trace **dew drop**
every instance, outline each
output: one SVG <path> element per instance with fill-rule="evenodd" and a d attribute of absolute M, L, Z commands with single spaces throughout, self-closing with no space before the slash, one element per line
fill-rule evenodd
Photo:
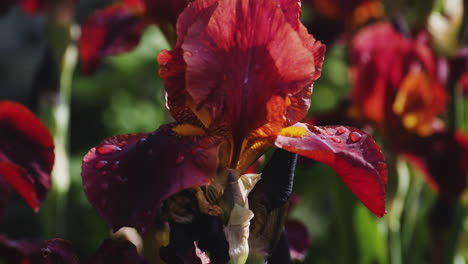
<path fill-rule="evenodd" d="M 346 129 L 342 127 L 341 127 L 337 129 L 337 134 L 340 135 L 346 132 Z"/>
<path fill-rule="evenodd" d="M 118 175 L 117 178 L 118 181 L 122 183 L 124 183 L 128 182 L 128 178 L 120 175 Z"/>
<path fill-rule="evenodd" d="M 120 167 L 120 161 L 115 161 L 112 167 L 112 170 L 115 171 L 119 169 Z"/>
<path fill-rule="evenodd" d="M 108 163 L 108 161 L 102 160 L 98 161 L 94 164 L 94 166 L 96 169 L 101 169 L 107 165 Z"/>
<path fill-rule="evenodd" d="M 249 80 L 248 76 L 246 76 L 243 81 L 243 84 L 247 84 Z"/>
<path fill-rule="evenodd" d="M 202 154 L 204 151 L 204 149 L 200 147 L 196 147 L 191 150 L 193 151 L 191 151 L 194 156 L 196 156 Z"/>
<path fill-rule="evenodd" d="M 145 145 L 147 141 L 147 139 L 145 138 L 140 138 L 142 139 L 138 140 L 137 145 L 136 143 L 137 147 L 141 147 Z"/>
<path fill-rule="evenodd" d="M 188 51 L 185 51 L 184 54 L 185 56 L 190 57 L 193 55 L 192 52 Z"/>
<path fill-rule="evenodd" d="M 341 139 L 334 137 L 329 138 L 334 142 L 337 143 L 341 143 Z"/>
<path fill-rule="evenodd" d="M 113 145 L 103 145 L 97 148 L 97 152 L 102 155 L 105 155 L 115 153 L 121 151 L 122 149 L 117 146 Z"/>
<path fill-rule="evenodd" d="M 362 135 L 360 133 L 356 132 L 351 132 L 349 135 L 350 140 L 354 142 L 358 142 L 361 139 Z"/>
<path fill-rule="evenodd" d="M 335 134 L 335 131 L 333 130 L 327 130 L 326 133 L 331 136 Z"/>
<path fill-rule="evenodd" d="M 180 164 L 184 161 L 185 157 L 183 155 L 179 155 L 176 159 L 176 165 Z"/>
<path fill-rule="evenodd" d="M 328 138 L 328 137 L 324 135 L 320 135 L 319 137 L 324 140 Z"/>

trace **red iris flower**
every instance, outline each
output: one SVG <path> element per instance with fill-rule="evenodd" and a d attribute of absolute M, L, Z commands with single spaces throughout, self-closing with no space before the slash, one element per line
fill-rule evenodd
<path fill-rule="evenodd" d="M 214 208 L 222 206 L 224 189 L 232 176 L 236 181 L 253 162 L 271 147 L 281 148 L 325 163 L 331 166 L 364 204 L 379 217 L 385 215 L 385 197 L 387 172 L 382 153 L 371 137 L 358 129 L 341 126 L 317 127 L 300 123 L 309 109 L 313 83 L 320 76 L 325 50 L 325 46 L 311 36 L 300 22 L 300 2 L 295 0 L 199 0 L 191 3 L 181 14 L 177 23 L 178 39 L 173 51 L 164 51 L 159 54 L 160 74 L 164 81 L 167 95 L 167 105 L 176 122 L 162 126 L 152 133 L 124 135 L 108 138 L 92 149 L 84 158 L 82 175 L 85 193 L 90 201 L 104 219 L 116 230 L 123 226 L 132 226 L 144 232 L 153 225 L 155 218 L 162 210 L 163 201 L 182 190 L 202 186 L 214 191 L 205 195 L 209 205 L 199 203 L 200 211 L 214 215 L 220 215 Z"/>
<path fill-rule="evenodd" d="M 6 11 L 13 5 L 17 3 L 19 3 L 23 10 L 29 14 L 33 14 L 46 10 L 47 5 L 47 1 L 45 0 L 19 0 L 21 1 L 15 0 L 5 0 L 0 3 L 0 14 L 1 14 Z"/>
<path fill-rule="evenodd" d="M 352 101 L 356 108 L 352 115 L 360 116 L 374 124 L 392 144 L 393 150 L 404 155 L 425 173 L 430 183 L 444 195 L 448 197 L 458 197 L 466 185 L 466 160 L 468 153 L 468 137 L 460 133 L 454 134 L 446 130 L 443 123 L 438 116 L 444 112 L 447 100 L 447 96 L 438 67 L 437 60 L 423 36 L 413 39 L 407 38 L 395 30 L 390 24 L 380 23 L 365 28 L 356 35 L 351 44 L 351 75 L 353 84 Z"/>
<path fill-rule="evenodd" d="M 34 211 L 38 211 L 40 203 L 44 200 L 47 192 L 51 185 L 51 179 L 50 175 L 54 161 L 54 147 L 53 140 L 48 130 L 43 124 L 35 115 L 22 105 L 13 102 L 5 101 L 1 101 L 0 106 L 0 210 L 3 210 L 12 190 L 17 191 Z"/>
<path fill-rule="evenodd" d="M 158 25 L 170 43 L 175 42 L 176 35 L 175 30 L 176 21 L 179 15 L 191 0 L 123 0 L 120 2 L 96 11 L 90 15 L 82 28 L 82 32 L 79 42 L 79 47 L 82 71 L 84 74 L 90 74 L 94 72 L 100 63 L 101 59 L 106 56 L 120 54 L 134 49 L 138 44 L 142 34 L 146 27 L 152 24 Z"/>

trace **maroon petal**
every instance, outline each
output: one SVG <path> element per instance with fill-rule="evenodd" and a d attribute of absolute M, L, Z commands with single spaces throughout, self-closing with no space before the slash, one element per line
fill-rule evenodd
<path fill-rule="evenodd" d="M 19 192 L 35 212 L 39 209 L 40 202 L 44 200 L 51 183 L 50 175 L 54 161 L 54 147 L 53 140 L 48 130 L 43 124 L 35 115 L 22 105 L 12 102 L 5 101 L 0 103 L 0 176 L 18 192 Z"/>
<path fill-rule="evenodd" d="M 40 257 L 40 251 L 41 243 L 39 242 L 29 241 L 13 240 L 2 234 L 0 234 L 0 262 L 5 261 L 8 263 L 32 263 L 36 264 L 41 262 L 37 261 Z"/>
<path fill-rule="evenodd" d="M 175 131 L 186 125 L 172 124 L 167 124 L 150 134 L 134 134 L 117 136 L 106 139 L 88 152 L 83 161 L 82 172 L 84 190 L 89 200 L 98 211 L 103 219 L 107 222 L 116 230 L 124 226 L 132 226 L 144 232 L 152 225 L 158 208 L 163 200 L 184 189 L 207 184 L 215 176 L 218 163 L 218 149 L 219 139 L 201 134 L 189 136 L 178 135 Z M 200 128 L 198 132 L 203 133 Z"/>
<path fill-rule="evenodd" d="M 94 72 L 100 63 L 101 59 L 106 56 L 123 53 L 135 48 L 138 44 L 143 31 L 150 22 L 143 16 L 142 11 L 132 6 L 119 4 L 110 6 L 92 13 L 82 28 L 82 31 L 79 42 L 79 47 L 82 71 L 84 74 L 90 74 Z"/>
<path fill-rule="evenodd" d="M 408 160 L 421 170 L 431 186 L 440 191 L 441 195 L 451 201 L 456 201 L 464 191 L 467 185 L 468 165 L 468 135 L 461 133 L 454 134 L 447 132 L 440 132 L 427 137 L 416 137 L 408 138 L 398 149 Z"/>
<path fill-rule="evenodd" d="M 338 126 L 317 127 L 310 125 L 299 123 L 294 126 L 283 129 L 281 135 L 276 138 L 274 144 L 278 147 L 321 162 L 330 165 L 359 199 L 377 216 L 382 217 L 385 213 L 385 197 L 387 181 L 387 171 L 383 156 L 378 145 L 374 141 L 371 136 L 358 129 L 350 127 Z"/>
<path fill-rule="evenodd" d="M 106 239 L 101 245 L 100 247 L 87 263 L 90 264 L 105 264 L 109 263 L 118 264 L 145 264 L 149 263 L 148 261 L 138 254 L 135 246 L 131 242 L 124 240 L 116 240 Z"/>
<path fill-rule="evenodd" d="M 285 223 L 285 231 L 287 239 L 289 243 L 291 257 L 295 260 L 304 260 L 308 249 L 310 245 L 310 240 L 309 235 L 307 229 L 304 224 L 300 221 L 292 219 L 288 219 Z"/>
<path fill-rule="evenodd" d="M 74 264 L 79 264 L 79 260 L 76 255 L 72 247 L 72 245 L 69 241 L 62 239 L 51 239 L 44 242 L 41 249 L 42 259 L 40 263 L 43 264 L 55 264 L 59 263 Z"/>

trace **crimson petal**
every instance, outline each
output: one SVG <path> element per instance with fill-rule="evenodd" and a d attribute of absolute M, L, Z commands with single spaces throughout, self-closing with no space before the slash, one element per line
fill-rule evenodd
<path fill-rule="evenodd" d="M 140 40 L 143 31 L 150 22 L 143 16 L 142 11 L 133 6 L 127 5 L 112 5 L 92 13 L 82 28 L 82 32 L 79 41 L 79 49 L 82 68 L 82 72 L 86 74 L 90 74 L 94 72 L 100 63 L 101 59 L 106 56 L 118 54 L 126 52 L 136 47 Z"/>
<path fill-rule="evenodd" d="M 276 138 L 274 144 L 278 147 L 321 162 L 327 164 L 332 167 L 343 180 L 351 190 L 363 203 L 367 207 L 377 216 L 382 217 L 385 213 L 385 197 L 387 181 L 387 170 L 383 155 L 380 149 L 371 136 L 362 131 L 352 127 L 334 126 L 318 127 L 305 124 L 299 123 L 292 127 L 284 129 L 281 135 Z"/>
<path fill-rule="evenodd" d="M 116 230 L 124 226 L 132 226 L 144 232 L 152 225 L 157 211 L 163 200 L 178 192 L 191 187 L 205 185 L 215 176 L 218 164 L 218 138 L 207 136 L 178 136 L 172 129 L 178 124 L 167 124 L 150 134 L 134 134 L 117 136 L 106 139 L 96 147 L 91 149 L 84 158 L 82 172 L 84 190 L 90 202 L 98 211 L 102 218 Z"/>
<path fill-rule="evenodd" d="M 287 239 L 289 243 L 289 248 L 292 259 L 299 260 L 304 260 L 308 249 L 310 245 L 310 241 L 308 232 L 306 227 L 301 221 L 293 219 L 288 219 L 285 223 L 285 232 Z"/>
<path fill-rule="evenodd" d="M 23 106 L 13 102 L 5 101 L 0 103 L 0 176 L 20 194 L 35 212 L 39 209 L 40 202 L 45 199 L 46 193 L 49 189 L 51 184 L 50 174 L 54 163 L 54 147 L 53 140 L 48 130 L 38 118 L 33 113 Z"/>

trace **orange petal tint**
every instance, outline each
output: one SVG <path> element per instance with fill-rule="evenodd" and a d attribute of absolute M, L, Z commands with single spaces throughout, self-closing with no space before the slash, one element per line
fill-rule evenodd
<path fill-rule="evenodd" d="M 307 136 L 299 137 L 278 136 L 275 140 L 275 145 L 278 147 L 318 161 L 329 165 L 333 168 L 356 196 L 377 216 L 382 217 L 385 213 L 385 197 L 387 181 L 387 171 L 383 155 L 371 136 L 355 128 L 340 126 L 317 127 L 300 123 L 294 126 L 307 130 Z"/>
<path fill-rule="evenodd" d="M 191 125 L 169 124 L 161 127 L 151 134 L 136 134 L 124 135 L 108 138 L 94 148 L 90 150 L 83 160 L 82 172 L 84 191 L 92 205 L 97 209 L 102 218 L 116 230 L 124 226 L 136 227 L 143 233 L 152 225 L 162 201 L 172 195 L 185 189 L 206 184 L 215 177 L 218 166 L 218 148 L 219 140 L 213 137 L 196 135 L 197 136 L 182 136 L 174 132 L 174 128 L 187 128 Z"/>

